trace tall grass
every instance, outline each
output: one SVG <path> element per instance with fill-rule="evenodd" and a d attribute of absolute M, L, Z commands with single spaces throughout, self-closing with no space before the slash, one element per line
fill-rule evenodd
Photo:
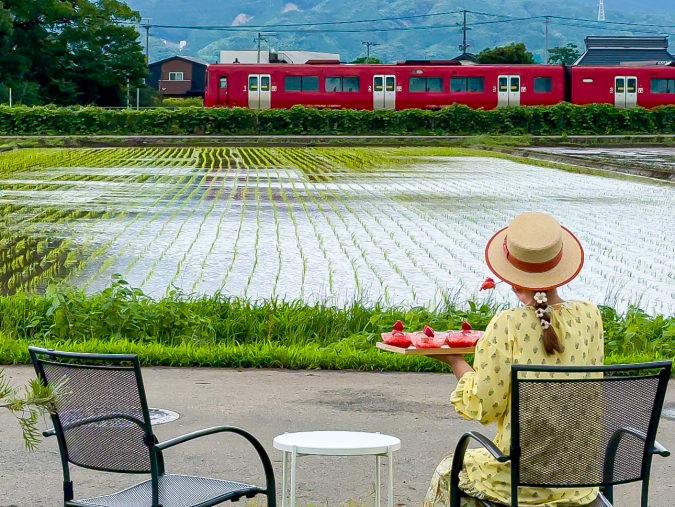
<path fill-rule="evenodd" d="M 290 302 L 277 299 L 253 301 L 217 294 L 213 296 L 190 296 L 174 291 L 162 299 L 155 301 L 117 276 L 112 285 L 101 292 L 89 295 L 80 290 L 63 287 L 51 286 L 44 295 L 21 293 L 0 298 L 0 363 L 24 363 L 28 361 L 27 344 L 37 344 L 65 350 L 110 353 L 136 353 L 146 365 L 189 366 L 309 368 L 411 371 L 447 371 L 445 365 L 427 358 L 412 358 L 381 352 L 374 345 L 381 331 L 389 329 L 400 318 L 413 330 L 427 323 L 438 329 L 457 328 L 465 318 L 477 329 L 483 329 L 499 307 L 469 303 L 463 308 L 448 302 L 434 309 L 387 307 L 380 304 L 369 306 L 356 302 L 341 308 L 319 303 Z M 634 307 L 622 316 L 610 307 L 601 307 L 606 334 L 607 363 L 615 363 L 675 358 L 675 317 L 651 316 Z"/>

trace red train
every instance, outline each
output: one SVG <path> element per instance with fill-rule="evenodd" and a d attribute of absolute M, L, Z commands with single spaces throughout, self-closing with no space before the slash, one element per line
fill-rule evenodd
<path fill-rule="evenodd" d="M 344 64 L 333 62 L 309 62 L 305 64 L 212 64 L 207 67 L 205 102 L 206 107 L 247 107 L 252 109 L 289 108 L 295 105 L 323 108 L 380 109 L 404 109 L 411 108 L 436 109 L 456 103 L 488 109 L 520 105 L 549 105 L 567 101 L 575 104 L 608 103 L 624 108 L 640 106 L 650 108 L 660 105 L 675 104 L 675 66 L 570 67 L 547 65 L 463 65 L 438 62 L 406 62 L 394 65 Z"/>

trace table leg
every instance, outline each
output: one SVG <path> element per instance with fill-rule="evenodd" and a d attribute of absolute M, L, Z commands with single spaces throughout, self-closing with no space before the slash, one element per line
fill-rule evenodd
<path fill-rule="evenodd" d="M 388 507 L 394 507 L 393 486 L 393 452 L 390 448 L 388 451 Z"/>
<path fill-rule="evenodd" d="M 287 507 L 288 497 L 287 499 L 288 491 L 288 461 L 289 453 L 285 451 L 282 452 L 283 457 L 282 468 L 282 507 Z"/>
<path fill-rule="evenodd" d="M 297 452 L 295 446 L 292 451 L 291 458 L 291 469 L 290 478 L 291 482 L 290 489 L 290 507 L 295 507 L 296 495 L 296 479 L 297 457 Z"/>
<path fill-rule="evenodd" d="M 381 478 L 380 476 L 381 458 L 378 454 L 376 457 L 376 463 L 375 486 L 375 507 L 381 507 L 381 497 L 380 499 L 381 491 Z"/>

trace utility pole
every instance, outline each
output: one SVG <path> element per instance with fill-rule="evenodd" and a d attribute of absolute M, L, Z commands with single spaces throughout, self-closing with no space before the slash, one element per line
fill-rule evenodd
<path fill-rule="evenodd" d="M 467 33 L 469 29 L 467 25 L 467 15 L 468 11 L 463 9 L 463 22 L 461 23 L 461 27 L 462 32 L 463 36 L 463 42 L 459 46 L 460 51 L 464 54 L 466 54 L 470 45 L 467 41 Z M 459 26 L 460 24 L 457 23 L 455 24 Z"/>
<path fill-rule="evenodd" d="M 545 16 L 545 64 L 548 65 L 549 63 L 549 28 L 550 16 Z"/>
<path fill-rule="evenodd" d="M 268 45 L 268 51 L 270 42 L 266 37 L 275 37 L 278 35 L 275 33 L 264 33 L 258 32 L 257 36 L 254 40 L 254 42 L 257 42 L 257 63 L 260 63 L 261 53 L 261 44 L 264 40 Z"/>
<path fill-rule="evenodd" d="M 464 55 L 467 51 L 467 12 L 465 9 L 463 12 L 463 29 L 462 27 L 463 35 L 462 52 Z"/>
<path fill-rule="evenodd" d="M 370 58 L 370 48 L 376 46 L 380 46 L 383 44 L 367 41 L 362 42 L 362 45 L 366 46 L 367 59 L 367 63 Z"/>
<path fill-rule="evenodd" d="M 142 21 L 144 20 L 146 21 L 145 25 L 143 25 L 146 31 L 146 65 L 149 65 L 149 37 L 150 29 L 151 27 L 150 22 L 152 18 L 142 18 L 141 22 Z"/>
<path fill-rule="evenodd" d="M 605 21 L 604 1 L 602 0 L 600 0 L 599 3 L 598 16 L 597 21 Z"/>

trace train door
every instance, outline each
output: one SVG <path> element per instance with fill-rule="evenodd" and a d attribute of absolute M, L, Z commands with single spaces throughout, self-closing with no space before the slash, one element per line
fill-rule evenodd
<path fill-rule="evenodd" d="M 396 78 L 392 75 L 376 75 L 373 79 L 373 109 L 396 109 Z"/>
<path fill-rule="evenodd" d="M 248 80 L 248 107 L 255 110 L 262 109 L 269 109 L 271 106 L 271 79 L 270 75 L 249 75 Z"/>
<path fill-rule="evenodd" d="M 218 99 L 217 104 L 219 105 L 228 106 L 228 77 L 224 75 L 219 76 L 218 89 Z"/>
<path fill-rule="evenodd" d="M 498 78 L 498 107 L 519 106 L 521 97 L 521 80 L 520 76 L 499 75 Z"/>
<path fill-rule="evenodd" d="M 616 76 L 615 79 L 614 93 L 615 99 L 615 106 L 619 108 L 635 108 L 637 105 L 637 77 L 633 76 Z"/>

